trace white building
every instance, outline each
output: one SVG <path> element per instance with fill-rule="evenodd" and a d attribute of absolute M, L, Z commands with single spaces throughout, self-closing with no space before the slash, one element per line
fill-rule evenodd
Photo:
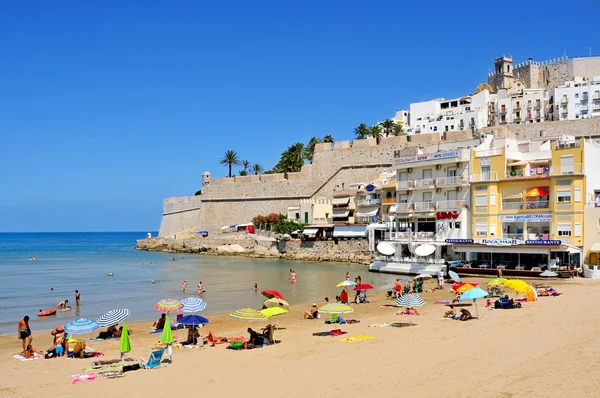
<path fill-rule="evenodd" d="M 495 100 L 495 95 L 491 94 L 485 89 L 479 93 L 450 100 L 446 100 L 442 98 L 410 104 L 410 127 L 406 130 L 409 135 L 415 134 L 436 133 L 441 135 L 445 132 L 461 130 L 470 130 L 475 132 L 477 128 L 488 127 L 494 114 L 491 110 L 494 106 Z"/>
<path fill-rule="evenodd" d="M 395 116 L 391 119 L 394 121 L 403 125 L 405 129 L 409 127 L 410 125 L 410 112 L 407 110 L 397 110 Z"/>
<path fill-rule="evenodd" d="M 501 90 L 496 94 L 497 102 L 496 108 L 497 114 L 496 119 L 500 125 L 506 124 L 537 123 L 541 122 L 545 120 L 546 103 L 546 92 L 542 89 L 518 89 L 512 90 Z"/>
<path fill-rule="evenodd" d="M 600 116 L 600 76 L 596 76 L 591 79 L 577 78 L 551 90 L 549 94 L 551 107 L 549 110 L 549 120 L 572 120 L 596 117 Z"/>

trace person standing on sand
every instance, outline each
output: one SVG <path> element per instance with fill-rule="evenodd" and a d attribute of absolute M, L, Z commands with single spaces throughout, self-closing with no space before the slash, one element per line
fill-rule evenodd
<path fill-rule="evenodd" d="M 22 342 L 23 353 L 27 352 L 26 351 L 26 347 L 31 345 L 32 341 L 32 335 L 31 330 L 29 324 L 29 316 L 24 316 L 24 318 L 19 321 L 18 328 L 18 337 Z"/>
<path fill-rule="evenodd" d="M 182 290 L 184 294 L 187 293 L 187 282 L 185 279 L 182 284 Z"/>
<path fill-rule="evenodd" d="M 444 273 L 442 269 L 441 268 L 438 272 L 437 279 L 438 277 L 438 286 L 440 290 L 443 290 L 444 282 Z"/>
<path fill-rule="evenodd" d="M 78 290 L 75 290 L 76 307 L 80 308 L 80 294 Z"/>

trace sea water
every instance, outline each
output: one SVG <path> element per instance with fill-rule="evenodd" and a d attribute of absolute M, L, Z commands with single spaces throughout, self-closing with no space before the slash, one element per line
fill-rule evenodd
<path fill-rule="evenodd" d="M 332 299 L 342 291 L 335 285 L 344 280 L 347 271 L 353 279 L 360 274 L 363 283 L 370 283 L 377 290 L 392 287 L 395 279 L 393 275 L 370 273 L 365 265 L 338 263 L 292 261 L 137 251 L 135 247 L 136 240 L 145 238 L 146 232 L 129 232 L 125 233 L 0 233 L 0 334 L 16 333 L 18 320 L 29 314 L 32 331 L 47 330 L 80 317 L 95 319 L 111 309 L 126 308 L 131 311 L 130 321 L 153 320 L 160 315 L 154 308 L 155 303 L 164 298 L 198 297 L 195 285 L 202 281 L 206 291 L 203 298 L 208 306 L 201 314 L 208 317 L 213 314 L 230 312 L 243 307 L 260 308 L 264 297 L 253 289 L 256 282 L 264 289 L 277 289 L 291 305 L 312 302 L 322 304 L 325 297 Z M 68 299 L 73 310 L 42 318 L 37 317 L 39 309 L 56 308 L 57 302 Z M 297 283 L 289 282 L 289 271 L 292 267 L 297 274 Z M 81 293 L 81 306 L 78 310 L 75 305 L 75 289 Z M 181 286 L 184 279 L 188 282 L 187 294 L 183 294 Z"/>

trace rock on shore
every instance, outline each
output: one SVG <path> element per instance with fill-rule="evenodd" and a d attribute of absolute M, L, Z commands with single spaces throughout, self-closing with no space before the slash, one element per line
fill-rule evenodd
<path fill-rule="evenodd" d="M 372 263 L 372 256 L 368 249 L 368 242 L 364 240 L 303 242 L 299 241 L 287 241 L 256 235 L 250 235 L 242 233 L 230 233 L 207 238 L 199 237 L 190 237 L 178 239 L 168 238 L 153 238 L 138 240 L 135 248 L 139 250 L 218 255 L 232 255 L 256 258 L 273 258 L 306 261 L 323 261 L 346 262 L 368 264 Z"/>

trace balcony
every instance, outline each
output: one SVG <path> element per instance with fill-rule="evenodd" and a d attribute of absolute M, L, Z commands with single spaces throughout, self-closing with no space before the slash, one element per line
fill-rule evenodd
<path fill-rule="evenodd" d="M 550 206 L 550 202 L 547 200 L 531 200 L 534 198 L 528 198 L 525 203 L 525 208 L 528 210 L 549 210 Z"/>
<path fill-rule="evenodd" d="M 600 106 L 594 105 L 592 109 L 593 112 L 596 112 L 600 111 Z"/>
<path fill-rule="evenodd" d="M 582 103 L 587 103 L 588 101 L 588 97 L 582 97 L 580 101 Z"/>
<path fill-rule="evenodd" d="M 411 180 L 402 180 L 397 182 L 397 190 L 408 190 L 413 189 L 414 185 L 413 181 Z"/>
<path fill-rule="evenodd" d="M 523 234 L 521 233 L 503 233 L 502 235 L 503 238 L 514 239 L 523 240 Z"/>
<path fill-rule="evenodd" d="M 567 102 L 569 102 L 567 97 L 563 97 L 560 102 L 563 106 L 567 106 L 565 105 L 569 103 Z"/>
<path fill-rule="evenodd" d="M 414 183 L 414 189 L 428 189 L 433 188 L 435 187 L 434 180 L 433 178 L 426 178 L 428 179 L 415 180 Z"/>
<path fill-rule="evenodd" d="M 468 184 L 467 178 L 462 176 L 452 176 L 448 177 L 445 177 L 437 178 L 435 182 L 436 187 L 449 187 L 460 186 Z"/>
<path fill-rule="evenodd" d="M 506 171 L 505 179 L 530 178 L 545 178 L 550 176 L 550 166 L 546 166 L 544 167 L 532 167 L 528 169 L 526 168 L 513 168 Z"/>
<path fill-rule="evenodd" d="M 559 176 L 577 174 L 584 174 L 584 165 L 582 164 L 573 164 L 575 165 L 567 166 L 555 166 L 551 167 L 551 171 L 550 172 L 551 176 Z"/>
<path fill-rule="evenodd" d="M 541 109 L 541 103 L 536 103 L 534 107 L 534 109 Z"/>
<path fill-rule="evenodd" d="M 593 101 L 600 101 L 600 96 L 596 96 L 596 94 L 593 98 Z"/>
<path fill-rule="evenodd" d="M 409 234 L 411 234 L 412 233 L 407 231 L 405 232 L 386 232 L 385 235 L 385 239 L 388 240 L 408 240 L 409 238 Z"/>
<path fill-rule="evenodd" d="M 415 232 L 414 237 L 418 240 L 431 240 L 435 238 L 435 233 L 433 232 Z"/>
<path fill-rule="evenodd" d="M 383 204 L 392 204 L 396 203 L 396 199 L 395 197 L 392 197 L 388 198 L 383 198 L 382 201 Z"/>
<path fill-rule="evenodd" d="M 502 108 L 499 112 L 500 115 L 505 114 L 507 113 L 505 108 Z"/>
<path fill-rule="evenodd" d="M 396 213 L 407 212 L 411 212 L 413 208 L 412 203 L 397 203 L 396 206 Z"/>
<path fill-rule="evenodd" d="M 426 201 L 424 202 L 415 202 L 413 203 L 414 207 L 414 210 L 420 212 L 426 212 L 435 210 L 434 202 Z"/>
<path fill-rule="evenodd" d="M 587 112 L 589 109 L 588 105 L 581 105 L 580 110 L 582 112 Z"/>
<path fill-rule="evenodd" d="M 462 201 L 460 200 L 448 200 L 446 201 L 440 201 L 436 202 L 436 210 L 440 211 L 461 209 L 462 207 Z"/>
<path fill-rule="evenodd" d="M 522 110 L 523 109 L 519 106 L 516 106 L 513 110 L 513 112 L 518 112 Z"/>
<path fill-rule="evenodd" d="M 376 206 L 381 204 L 381 200 L 377 198 L 373 199 L 361 199 L 357 201 L 357 205 L 360 206 Z"/>
<path fill-rule="evenodd" d="M 514 199 L 512 200 L 503 200 L 502 203 L 502 210 L 519 210 L 523 209 L 524 205 L 524 203 L 523 199 Z"/>
<path fill-rule="evenodd" d="M 498 181 L 498 173 L 495 171 L 489 171 L 491 172 L 487 172 L 471 174 L 471 181 L 472 183 L 485 182 L 494 182 Z"/>

